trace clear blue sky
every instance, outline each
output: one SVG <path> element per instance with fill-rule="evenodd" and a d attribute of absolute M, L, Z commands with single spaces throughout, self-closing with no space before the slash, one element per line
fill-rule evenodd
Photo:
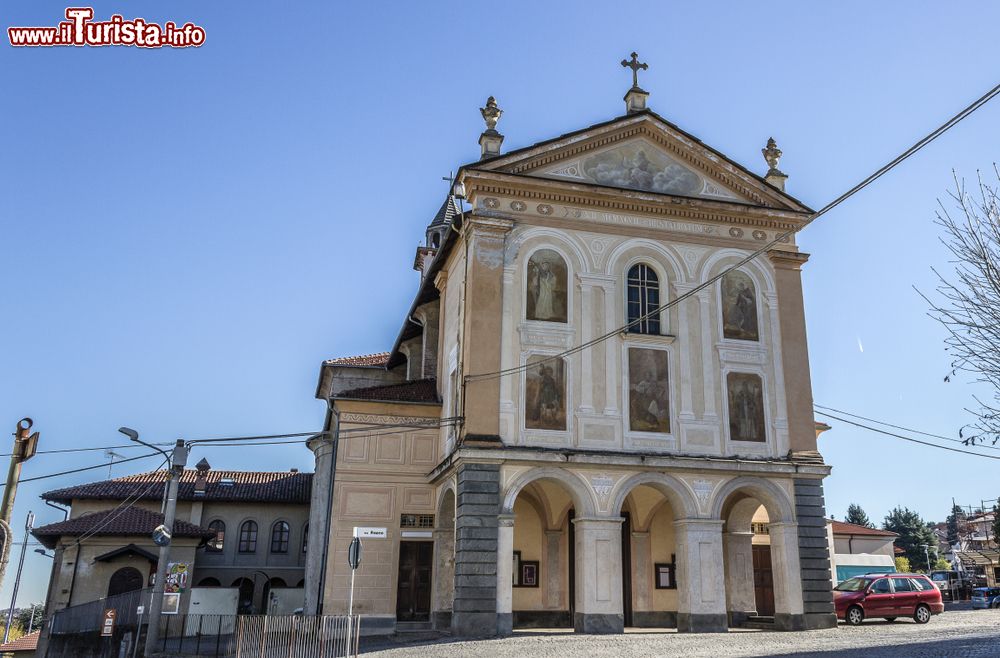
<path fill-rule="evenodd" d="M 3 142 L 0 152 L 0 301 L 0 428 L 5 434 L 24 414 L 34 417 L 45 449 L 119 444 L 118 426 L 134 426 L 147 440 L 304 431 L 321 427 L 324 406 L 313 398 L 319 362 L 326 357 L 388 349 L 417 284 L 412 253 L 447 188 L 439 177 L 478 155 L 479 107 L 491 93 L 506 111 L 501 123 L 508 150 L 619 115 L 630 79 L 618 62 L 635 49 L 651 68 L 641 76 L 653 109 L 750 168 L 764 172 L 760 149 L 771 134 L 779 140 L 790 193 L 819 208 L 997 82 L 999 8 L 985 3 L 628 3 L 469 3 L 197 2 L 97 2 L 96 15 L 196 22 L 208 32 L 200 49 L 70 48 L 16 50 L 0 45 Z M 932 266 L 947 265 L 933 220 L 937 200 L 952 186 L 952 168 L 970 178 L 996 159 L 1000 101 L 995 101 L 915 158 L 805 231 L 799 242 L 813 256 L 804 274 L 815 399 L 823 404 L 953 436 L 975 389 L 966 382 L 942 383 L 948 367 L 940 330 L 912 287 L 933 288 Z M 853 500 L 878 521 L 895 505 L 909 505 L 929 519 L 943 520 L 954 496 L 964 502 L 997 496 L 995 462 L 905 444 L 840 425 L 822 438 L 821 449 L 834 470 L 826 485 L 828 511 L 841 518 Z M 197 451 L 217 468 L 312 470 L 311 454 L 297 445 Z M 59 517 L 37 499 L 43 490 L 106 476 L 98 471 L 21 486 L 13 519 L 17 529 L 31 508 L 43 524 Z M 66 5 L 36 0 L 7 0 L 0 11 L 3 25 L 56 25 Z M 24 467 L 24 478 L 103 461 L 101 452 L 39 456 Z M 41 599 L 51 561 L 30 552 L 20 603 Z M 0 600 L 6 607 L 13 577 L 12 563 Z"/>

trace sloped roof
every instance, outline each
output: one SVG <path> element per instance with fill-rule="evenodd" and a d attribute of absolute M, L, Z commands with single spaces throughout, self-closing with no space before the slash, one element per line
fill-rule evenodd
<path fill-rule="evenodd" d="M 40 631 L 35 631 L 18 639 L 0 645 L 0 653 L 21 652 L 35 651 L 37 647 L 37 643 L 40 636 Z"/>
<path fill-rule="evenodd" d="M 162 514 L 135 507 L 128 507 L 121 510 L 113 509 L 93 513 L 36 528 L 30 532 L 49 548 L 53 547 L 60 536 L 77 536 L 93 533 L 93 536 L 123 536 L 150 535 L 158 526 L 163 524 L 164 518 Z M 216 531 L 176 519 L 172 533 L 174 537 L 213 538 Z"/>
<path fill-rule="evenodd" d="M 379 401 L 388 401 L 426 403 L 439 403 L 435 378 L 428 378 L 401 383 L 352 389 L 340 393 L 334 396 L 338 399 L 349 399 Z"/>
<path fill-rule="evenodd" d="M 195 495 L 196 470 L 186 469 L 180 478 L 177 499 L 186 501 L 197 500 L 205 501 L 309 504 L 313 474 L 288 471 L 272 472 L 208 470 L 204 495 Z M 102 500 L 121 500 L 138 496 L 138 500 L 162 500 L 166 471 L 153 471 L 114 479 L 83 484 L 42 493 L 42 499 L 69 504 L 75 499 Z"/>
<path fill-rule="evenodd" d="M 387 352 L 381 352 L 365 355 L 342 357 L 327 360 L 325 363 L 329 365 L 359 367 L 385 367 L 391 353 Z"/>
<path fill-rule="evenodd" d="M 460 212 L 457 207 L 455 201 L 454 196 L 449 194 L 431 222 L 429 226 L 433 227 L 442 225 L 451 224 L 453 217 Z"/>
<path fill-rule="evenodd" d="M 833 520 L 829 523 L 831 524 L 834 535 L 848 535 L 861 536 L 866 535 L 871 536 L 894 537 L 899 535 L 893 532 L 875 529 L 860 525 Z"/>

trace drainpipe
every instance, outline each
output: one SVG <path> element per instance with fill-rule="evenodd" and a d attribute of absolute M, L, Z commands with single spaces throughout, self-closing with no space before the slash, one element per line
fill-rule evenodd
<path fill-rule="evenodd" d="M 63 513 L 64 517 L 63 521 L 67 521 L 69 514 L 69 510 L 54 503 L 48 500 L 44 500 L 44 504 Z"/>
<path fill-rule="evenodd" d="M 331 416 L 334 424 L 333 435 L 331 439 L 331 446 L 328 495 L 326 509 L 322 557 L 319 577 L 316 614 L 321 615 L 323 611 L 326 574 L 329 557 L 329 547 L 332 528 L 332 507 L 340 422 L 340 413 L 335 407 L 331 398 L 327 398 L 328 410 L 328 417 L 327 427 L 329 427 Z"/>

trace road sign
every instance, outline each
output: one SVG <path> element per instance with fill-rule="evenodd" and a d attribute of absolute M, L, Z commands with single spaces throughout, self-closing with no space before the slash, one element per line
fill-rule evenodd
<path fill-rule="evenodd" d="M 352 570 L 356 570 L 360 564 L 362 547 L 359 537 L 353 538 L 348 551 L 348 561 Z"/>
<path fill-rule="evenodd" d="M 117 609 L 105 609 L 103 613 L 103 619 L 101 631 L 101 637 L 108 637 L 113 636 L 117 613 Z"/>
<path fill-rule="evenodd" d="M 358 538 L 379 539 L 386 539 L 388 535 L 387 528 L 383 527 L 355 527 L 353 536 Z"/>

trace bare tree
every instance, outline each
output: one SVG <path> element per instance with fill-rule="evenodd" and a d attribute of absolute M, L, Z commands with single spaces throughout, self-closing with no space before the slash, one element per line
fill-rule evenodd
<path fill-rule="evenodd" d="M 942 203 L 936 221 L 944 230 L 942 241 L 954 257 L 954 271 L 948 277 L 934 270 L 939 279 L 936 301 L 922 294 L 931 307 L 930 315 L 936 319 L 947 329 L 946 348 L 952 358 L 947 382 L 960 371 L 972 373 L 975 381 L 985 383 L 992 388 L 992 401 L 973 396 L 978 408 L 968 409 L 975 419 L 960 430 L 960 436 L 967 446 L 989 442 L 996 445 L 1000 439 L 1000 191 L 1000 187 L 987 184 L 978 176 L 978 195 L 969 194 L 963 180 L 955 179 L 956 190 L 949 194 L 957 207 L 951 213 Z M 1000 172 L 994 166 L 994 174 L 1000 182 Z"/>

